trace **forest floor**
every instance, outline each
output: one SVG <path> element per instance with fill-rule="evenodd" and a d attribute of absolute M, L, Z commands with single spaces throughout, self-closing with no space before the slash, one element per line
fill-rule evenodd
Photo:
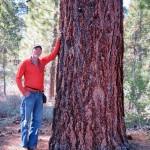
<path fill-rule="evenodd" d="M 21 150 L 20 141 L 20 124 L 18 119 L 16 118 L 11 118 L 10 120 L 5 118 L 1 119 L 0 120 L 0 150 Z M 132 146 L 131 150 L 150 150 L 150 130 L 148 129 L 145 130 L 141 129 L 139 130 L 127 130 L 127 134 L 129 137 L 129 142 Z M 41 129 L 40 128 L 39 137 L 39 142 L 38 146 L 39 150 L 48 150 L 48 142 L 51 135 L 51 123 L 49 123 L 46 121 L 45 120 Z"/>

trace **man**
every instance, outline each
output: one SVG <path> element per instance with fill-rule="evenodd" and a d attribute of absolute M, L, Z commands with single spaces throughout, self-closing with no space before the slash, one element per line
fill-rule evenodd
<path fill-rule="evenodd" d="M 39 45 L 34 46 L 32 52 L 32 56 L 28 59 L 24 60 L 19 67 L 16 76 L 16 82 L 19 89 L 23 95 L 22 99 L 21 108 L 21 136 L 22 146 L 24 150 L 37 150 L 38 136 L 38 130 L 40 127 L 42 123 L 42 116 L 43 106 L 42 93 L 44 90 L 44 71 L 45 65 L 55 58 L 57 55 L 59 51 L 61 36 L 57 39 L 56 44 L 54 50 L 49 55 L 44 57 L 40 59 L 39 58 L 42 53 L 42 47 Z M 30 131 L 28 136 L 28 125 L 30 120 Z M 24 76 L 24 84 L 22 84 L 22 79 Z"/>

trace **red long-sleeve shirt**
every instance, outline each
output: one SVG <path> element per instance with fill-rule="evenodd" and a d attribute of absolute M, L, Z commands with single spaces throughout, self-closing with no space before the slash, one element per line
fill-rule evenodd
<path fill-rule="evenodd" d="M 40 59 L 38 59 L 38 63 L 36 66 L 31 60 L 31 58 L 24 60 L 20 65 L 17 72 L 16 77 L 16 82 L 18 87 L 22 94 L 25 94 L 26 92 L 27 87 L 36 88 L 34 89 L 39 89 L 40 91 L 44 91 L 44 71 L 45 65 L 55 58 L 57 55 L 59 51 L 60 43 L 60 36 L 57 40 L 54 50 L 47 56 L 44 57 Z M 24 76 L 24 81 L 22 84 L 22 79 Z"/>

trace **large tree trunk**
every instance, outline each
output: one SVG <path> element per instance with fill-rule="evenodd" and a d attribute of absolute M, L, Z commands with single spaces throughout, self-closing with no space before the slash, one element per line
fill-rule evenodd
<path fill-rule="evenodd" d="M 127 143 L 125 133 L 124 111 L 123 96 L 123 53 L 124 49 L 123 44 L 123 14 L 122 1 L 120 0 L 109 1 L 99 0 L 78 0 L 74 1 L 70 0 L 67 1 L 61 0 L 60 5 L 61 14 L 60 15 L 60 30 L 63 30 L 63 34 L 58 66 L 56 89 L 57 94 L 54 112 L 52 131 L 52 136 L 49 143 L 49 150 L 102 150 L 127 149 Z"/>

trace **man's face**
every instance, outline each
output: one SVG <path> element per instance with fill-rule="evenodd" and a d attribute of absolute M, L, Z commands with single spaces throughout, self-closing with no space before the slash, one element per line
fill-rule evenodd
<path fill-rule="evenodd" d="M 39 47 L 37 47 L 33 49 L 32 57 L 33 56 L 34 57 L 39 58 L 42 53 L 42 49 Z"/>

